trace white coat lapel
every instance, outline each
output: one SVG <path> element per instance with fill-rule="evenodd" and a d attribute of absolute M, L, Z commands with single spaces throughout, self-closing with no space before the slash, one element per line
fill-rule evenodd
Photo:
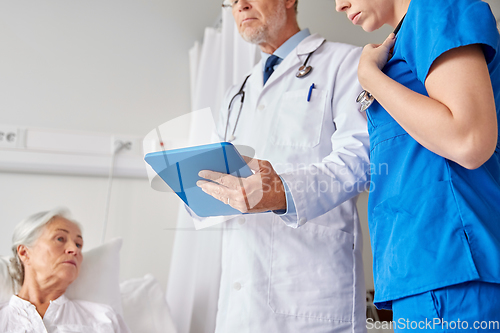
<path fill-rule="evenodd" d="M 255 66 L 254 67 L 252 73 L 252 81 L 258 83 L 255 85 L 259 88 L 255 90 L 259 92 L 261 92 L 263 88 L 263 77 L 262 64 L 262 60 Z"/>
<path fill-rule="evenodd" d="M 325 40 L 326 39 L 318 34 L 314 34 L 307 37 L 297 46 L 296 51 L 296 55 L 299 56 L 303 55 L 307 55 L 312 52 L 314 52 L 322 45 Z"/>
<path fill-rule="evenodd" d="M 289 70 L 294 69 L 298 70 L 300 66 L 306 58 L 304 57 L 317 50 L 323 43 L 326 40 L 318 34 L 314 34 L 307 37 L 297 46 L 295 50 L 290 53 L 277 68 L 270 77 L 267 82 L 262 91 L 263 93 L 269 87 L 273 85 L 282 75 L 286 74 Z M 262 81 L 263 83 L 263 75 L 261 72 Z"/>
<path fill-rule="evenodd" d="M 280 64 L 272 74 L 269 78 L 265 86 L 264 87 L 263 92 L 269 87 L 273 85 L 276 81 L 278 81 L 280 77 L 287 73 L 291 68 L 298 67 L 300 63 L 300 59 L 294 51 L 292 51 Z"/>

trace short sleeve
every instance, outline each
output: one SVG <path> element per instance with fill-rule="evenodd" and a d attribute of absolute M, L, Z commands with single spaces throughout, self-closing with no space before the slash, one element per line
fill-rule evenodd
<path fill-rule="evenodd" d="M 495 19 L 488 4 L 480 0 L 441 0 L 437 1 L 413 0 L 410 4 L 407 15 L 398 38 L 402 43 L 402 55 L 423 84 L 432 65 L 439 56 L 448 51 L 458 47 L 476 44 L 482 45 L 487 63 L 491 62 L 495 56 L 500 42 Z"/>

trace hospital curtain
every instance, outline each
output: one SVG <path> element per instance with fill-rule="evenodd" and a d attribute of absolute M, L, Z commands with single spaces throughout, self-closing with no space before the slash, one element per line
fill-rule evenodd
<path fill-rule="evenodd" d="M 195 232 L 192 219 L 181 204 L 179 214 L 167 289 L 167 300 L 178 333 L 214 333 L 219 289 L 221 265 L 221 251 L 222 233 L 220 227 L 216 226 Z M 203 44 L 197 42 L 189 52 L 191 81 L 191 102 L 193 112 L 210 106 L 216 124 L 222 99 L 227 89 L 240 82 L 251 70 L 260 57 L 257 47 L 244 41 L 239 34 L 230 9 L 222 9 L 222 20 L 220 28 L 209 27 L 205 29 Z M 190 136 L 196 136 L 195 129 L 201 125 L 192 122 Z"/>

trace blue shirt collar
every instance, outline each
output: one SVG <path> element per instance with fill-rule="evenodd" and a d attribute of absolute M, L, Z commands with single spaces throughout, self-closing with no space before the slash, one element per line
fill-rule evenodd
<path fill-rule="evenodd" d="M 275 67 L 280 64 L 282 60 L 286 58 L 306 37 L 310 36 L 310 32 L 308 28 L 307 28 L 300 31 L 291 37 L 277 49 L 272 53 L 280 58 L 275 66 Z M 264 71 L 266 61 L 271 55 L 264 52 L 261 52 L 262 71 Z"/>

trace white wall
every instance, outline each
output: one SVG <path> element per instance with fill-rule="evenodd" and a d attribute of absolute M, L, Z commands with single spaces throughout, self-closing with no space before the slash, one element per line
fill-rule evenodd
<path fill-rule="evenodd" d="M 157 125 L 189 110 L 189 84 L 187 52 L 195 40 L 202 38 L 204 26 L 212 25 L 219 12 L 219 6 L 209 1 L 135 0 L 87 0 L 83 1 L 48 0 L 44 1 L 1 1 L 0 6 L 0 42 L 3 46 L 0 64 L 0 109 L 2 113 L 1 122 L 45 127 L 68 128 L 113 133 L 123 133 L 143 135 Z"/>
<path fill-rule="evenodd" d="M 168 229 L 174 227 L 178 206 L 173 194 L 155 192 L 149 188 L 147 180 L 123 179 L 116 179 L 113 184 L 107 235 L 107 240 L 119 235 L 125 239 L 121 253 L 122 257 L 121 274 L 122 279 L 142 276 L 147 273 L 153 273 L 165 286 L 168 274 L 170 254 L 174 233 Z M 10 255 L 10 246 L 11 236 L 15 225 L 29 214 L 62 205 L 70 208 L 74 217 L 83 224 L 84 248 L 89 249 L 100 244 L 108 183 L 106 178 L 79 177 L 1 173 L 0 178 L 1 227 L 0 240 L 0 255 Z"/>
<path fill-rule="evenodd" d="M 4 1 L 0 2 L 0 42 L 2 49 L 0 56 L 0 124 L 9 124 L 116 134 L 144 135 L 158 125 L 190 111 L 188 50 L 195 41 L 202 39 L 204 26 L 212 26 L 220 11 L 220 5 L 209 1 L 135 0 L 87 0 L 83 1 L 47 0 L 34 2 Z M 152 272 L 166 287 L 174 231 L 166 229 L 175 225 L 178 203 L 174 195 L 151 191 L 146 179 L 119 179 L 114 182 L 107 239 L 120 235 L 125 239 L 122 254 L 122 279 L 141 276 Z M 0 173 L 0 255 L 10 254 L 10 238 L 15 224 L 30 214 L 59 205 L 69 206 L 76 218 L 84 224 L 85 247 L 90 248 L 99 244 L 107 190 L 107 179 L 99 178 L 36 175 Z"/>
<path fill-rule="evenodd" d="M 144 135 L 156 126 L 190 111 L 189 96 L 188 50 L 196 40 L 201 40 L 204 26 L 212 26 L 220 11 L 220 1 L 128 0 L 87 0 L 83 1 L 47 0 L 26 2 L 18 1 L 1 1 L 0 7 L 0 124 L 10 124 L 118 134 Z M 122 280 L 152 272 L 165 287 L 167 281 L 178 201 L 174 195 L 151 191 L 145 179 L 117 179 L 113 187 L 108 237 L 121 236 L 125 240 L 122 252 Z M 97 245 L 100 239 L 108 179 L 100 178 L 0 173 L 0 254 L 9 254 L 10 238 L 14 225 L 29 214 L 59 205 L 67 205 L 85 226 L 84 235 L 87 248 Z M 388 27 L 379 32 L 368 34 L 349 23 L 344 14 L 335 13 L 334 0 L 299 0 L 299 21 L 302 28 L 308 27 L 332 40 L 360 45 L 383 41 L 390 31 Z M 372 286 L 371 277 L 371 259 L 366 261 L 368 287 Z M 489 0 L 500 16 L 499 0 Z M 369 259 L 369 242 L 365 240 L 365 255 Z M 366 194 L 360 200 L 360 207 L 366 207 Z M 366 219 L 362 221 L 366 230 Z"/>

